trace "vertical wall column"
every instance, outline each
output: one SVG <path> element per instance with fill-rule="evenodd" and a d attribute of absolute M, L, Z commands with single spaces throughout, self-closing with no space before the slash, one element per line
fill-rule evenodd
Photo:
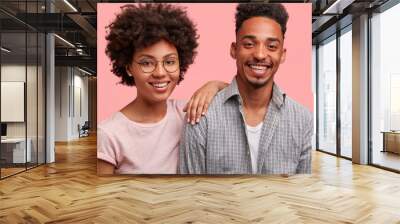
<path fill-rule="evenodd" d="M 353 53 L 352 58 L 352 75 L 353 73 L 352 82 L 352 93 L 353 97 L 352 104 L 352 159 L 354 163 L 361 164 L 368 164 L 368 88 L 368 46 L 368 15 L 364 14 L 357 18 L 353 19 L 352 30 L 353 31 L 352 38 L 352 49 Z"/>
<path fill-rule="evenodd" d="M 89 103 L 88 108 L 90 127 L 90 131 L 92 132 L 96 132 L 97 130 L 97 78 L 95 77 L 91 77 L 93 78 L 89 78 L 88 83 L 88 88 L 89 92 L 88 101 Z"/>
<path fill-rule="evenodd" d="M 48 33 L 46 36 L 46 97 L 46 163 L 50 163 L 55 162 L 55 147 L 54 143 L 55 127 L 55 45 L 54 34 Z M 46 1 L 46 12 L 54 12 L 54 7 L 51 1 Z"/>
<path fill-rule="evenodd" d="M 55 78 L 55 127 L 56 127 L 55 134 L 55 141 L 68 141 L 69 139 L 68 134 L 70 130 L 70 123 L 71 111 L 70 107 L 71 95 L 71 73 L 72 68 L 68 67 L 56 67 L 55 70 L 56 75 Z"/>
<path fill-rule="evenodd" d="M 312 77 L 311 81 L 312 81 L 311 87 L 312 85 L 313 101 L 314 101 L 313 106 L 314 106 L 313 111 L 314 112 L 313 115 L 314 115 L 313 119 L 314 131 L 312 139 L 312 149 L 317 149 L 317 144 L 316 146 L 317 138 L 317 113 L 318 113 L 316 105 L 317 105 L 317 59 L 317 48 L 314 44 L 312 47 Z"/>
<path fill-rule="evenodd" d="M 54 144 L 55 124 L 55 65 L 55 57 L 54 50 L 55 46 L 54 41 L 54 34 L 46 34 L 46 62 L 47 60 L 46 69 L 46 163 L 50 163 L 55 161 L 55 148 Z"/>
<path fill-rule="evenodd" d="M 56 76 L 55 77 L 55 129 L 55 141 L 64 142 L 79 138 L 78 124 L 81 127 L 85 122 L 89 120 L 88 111 L 89 101 L 88 94 L 89 96 L 88 77 L 86 76 L 75 67 L 65 67 L 57 66 L 55 69 Z"/>

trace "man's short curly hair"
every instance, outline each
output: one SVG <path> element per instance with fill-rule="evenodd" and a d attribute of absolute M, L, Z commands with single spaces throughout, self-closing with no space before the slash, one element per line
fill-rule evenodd
<path fill-rule="evenodd" d="M 122 11 L 110 25 L 105 28 L 109 29 L 105 39 L 108 41 L 106 48 L 106 53 L 110 59 L 112 64 L 112 72 L 119 77 L 121 77 L 121 83 L 130 86 L 135 85 L 134 79 L 127 74 L 126 67 L 131 64 L 133 56 L 136 51 L 152 45 L 163 39 L 171 43 L 176 47 L 178 54 L 180 66 L 180 76 L 179 83 L 182 79 L 190 64 L 192 64 L 197 53 L 195 50 L 198 45 L 197 41 L 198 37 L 195 26 L 188 17 L 185 10 L 179 7 L 168 4 L 141 4 L 135 5 L 131 4 L 121 7 Z"/>
<path fill-rule="evenodd" d="M 248 19 L 254 17 L 260 16 L 269 18 L 274 20 L 280 25 L 283 36 L 284 37 L 286 31 L 286 27 L 289 16 L 285 8 L 282 4 L 274 3 L 242 3 L 237 6 L 236 11 L 235 20 L 236 18 L 236 27 L 235 31 L 238 32 L 243 22 Z"/>

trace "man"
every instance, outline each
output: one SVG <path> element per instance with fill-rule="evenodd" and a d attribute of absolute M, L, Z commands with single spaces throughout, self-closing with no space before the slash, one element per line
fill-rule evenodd
<path fill-rule="evenodd" d="M 231 44 L 230 55 L 236 60 L 237 74 L 230 85 L 216 96 L 205 116 L 196 126 L 186 125 L 180 144 L 180 174 L 285 174 L 306 173 L 311 173 L 311 142 L 313 126 L 312 117 L 309 111 L 285 95 L 274 82 L 274 76 L 278 69 L 280 64 L 285 61 L 286 51 L 284 47 L 284 38 L 288 16 L 285 8 L 280 4 L 239 4 L 236 13 L 236 42 Z"/>

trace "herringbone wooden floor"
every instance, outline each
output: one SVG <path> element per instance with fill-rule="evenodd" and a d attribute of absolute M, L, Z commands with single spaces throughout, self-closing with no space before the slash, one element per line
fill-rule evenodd
<path fill-rule="evenodd" d="M 223 176 L 201 177 L 151 176 L 129 176 L 97 177 L 96 172 L 96 138 L 90 137 L 67 144 L 58 144 L 56 148 L 57 163 L 40 167 L 4 180 L 0 181 L 0 223 L 373 223 L 400 223 L 400 175 L 368 166 L 352 165 L 350 161 L 336 158 L 316 151 L 313 155 L 313 175 L 287 177 L 273 176 Z"/>

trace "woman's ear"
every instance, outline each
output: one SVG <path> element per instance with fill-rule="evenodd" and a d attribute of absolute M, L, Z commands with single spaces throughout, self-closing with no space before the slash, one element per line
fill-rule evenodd
<path fill-rule="evenodd" d="M 128 66 L 126 66 L 126 73 L 127 73 L 129 77 L 133 77 L 132 73 L 130 71 L 130 67 Z"/>

